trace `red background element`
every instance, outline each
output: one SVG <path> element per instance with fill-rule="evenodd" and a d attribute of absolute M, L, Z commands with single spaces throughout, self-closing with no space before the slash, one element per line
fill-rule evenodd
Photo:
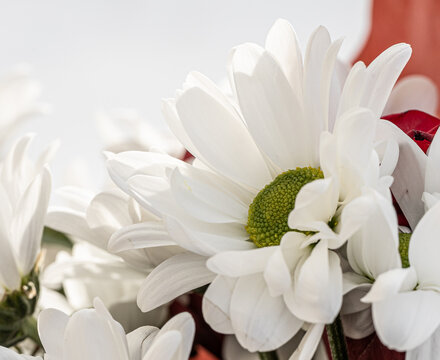
<path fill-rule="evenodd" d="M 365 46 L 356 60 L 361 60 L 368 64 L 381 52 L 390 46 L 396 43 L 403 42 L 409 43 L 413 49 L 413 54 L 408 64 L 403 71 L 402 75 L 419 74 L 426 75 L 434 81 L 438 88 L 440 88 L 440 1 L 436 0 L 377 0 L 373 2 L 371 31 Z"/>

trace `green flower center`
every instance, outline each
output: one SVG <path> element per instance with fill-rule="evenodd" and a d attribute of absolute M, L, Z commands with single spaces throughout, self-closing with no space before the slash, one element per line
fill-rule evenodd
<path fill-rule="evenodd" d="M 306 184 L 318 179 L 325 178 L 320 168 L 305 167 L 300 169 L 299 167 L 294 170 L 289 170 L 277 176 L 271 183 L 267 185 L 257 194 L 249 208 L 248 217 L 248 222 L 246 228 L 250 238 L 257 247 L 263 247 L 279 245 L 282 237 L 287 232 L 293 230 L 288 227 L 288 216 L 295 206 L 296 197 L 301 188 Z"/>
<path fill-rule="evenodd" d="M 409 246 L 410 240 L 412 234 L 410 233 L 399 233 L 399 251 L 403 268 L 406 268 L 410 266 L 408 255 Z"/>

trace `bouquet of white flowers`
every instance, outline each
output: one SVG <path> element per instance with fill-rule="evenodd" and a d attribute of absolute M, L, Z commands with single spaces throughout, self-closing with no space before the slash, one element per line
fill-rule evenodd
<path fill-rule="evenodd" d="M 60 204 L 49 206 L 51 185 L 48 167 L 54 145 L 35 160 L 28 155 L 29 136 L 22 137 L 0 164 L 0 346 L 0 360 L 41 357 L 47 360 L 173 360 L 218 358 L 231 359 L 358 359 L 368 345 L 376 358 L 436 359 L 440 349 L 440 265 L 436 258 L 440 251 L 440 202 L 440 137 L 436 133 L 440 120 L 434 117 L 438 91 L 428 78 L 412 75 L 395 84 L 412 53 L 409 44 L 397 44 L 384 51 L 369 65 L 359 62 L 350 67 L 337 58 L 342 40 L 333 41 L 325 27 L 319 27 L 310 37 L 303 57 L 292 25 L 279 19 L 269 31 L 264 47 L 247 42 L 232 49 L 228 66 L 230 88 L 226 91 L 200 73 L 191 72 L 174 98 L 163 100 L 162 111 L 174 138 L 157 134 L 136 116 L 99 117 L 99 126 L 105 138 L 105 159 L 111 183 L 98 193 L 69 185 L 53 192 Z M 0 114 L 9 113 L 1 97 L 8 91 L 0 86 Z M 28 111 L 30 98 L 26 95 L 16 116 Z"/>

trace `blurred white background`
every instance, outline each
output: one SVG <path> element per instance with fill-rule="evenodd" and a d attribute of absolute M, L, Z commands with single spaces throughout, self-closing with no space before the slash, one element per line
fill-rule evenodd
<path fill-rule="evenodd" d="M 368 32 L 371 0 L 288 0 L 284 1 L 244 0 L 82 0 L 70 1 L 48 0 L 0 0 L 0 75 L 6 72 L 16 64 L 24 62 L 31 64 L 35 76 L 43 85 L 43 100 L 53 105 L 52 114 L 28 122 L 19 132 L 32 131 L 37 133 L 37 148 L 58 137 L 62 144 L 53 166 L 55 185 L 63 184 L 67 165 L 77 158 L 87 159 L 96 187 L 105 180 L 105 175 L 101 152 L 101 144 L 97 135 L 94 119 L 95 113 L 121 107 L 136 108 L 145 119 L 159 127 L 165 127 L 160 111 L 160 98 L 172 97 L 176 88 L 180 87 L 187 73 L 192 70 L 198 70 L 217 82 L 225 78 L 225 69 L 229 48 L 249 40 L 263 45 L 266 33 L 277 18 L 284 17 L 294 25 L 303 47 L 310 33 L 321 23 L 328 28 L 333 38 L 346 36 L 341 56 L 349 61 L 361 48 Z"/>

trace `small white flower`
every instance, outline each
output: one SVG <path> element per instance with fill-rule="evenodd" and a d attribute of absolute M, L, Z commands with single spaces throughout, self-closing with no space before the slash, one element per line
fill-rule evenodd
<path fill-rule="evenodd" d="M 126 335 L 121 325 L 114 320 L 104 305 L 98 298 L 94 300 L 94 309 L 83 309 L 69 316 L 58 310 L 52 309 L 45 310 L 40 314 L 38 322 L 38 330 L 45 352 L 45 359 L 68 360 L 157 360 L 187 360 L 191 351 L 195 328 L 194 321 L 188 313 L 182 313 L 169 320 L 161 329 L 151 326 L 144 326 Z"/>
<path fill-rule="evenodd" d="M 391 270 L 382 274 L 377 278 L 370 291 L 362 300 L 372 304 L 373 319 L 376 331 L 383 344 L 392 349 L 407 351 L 406 359 L 436 359 L 440 351 L 440 268 L 438 258 L 440 251 L 440 243 L 437 238 L 440 231 L 440 203 L 436 203 L 420 220 L 411 237 L 408 255 L 410 267 L 404 269 L 400 268 Z"/>

